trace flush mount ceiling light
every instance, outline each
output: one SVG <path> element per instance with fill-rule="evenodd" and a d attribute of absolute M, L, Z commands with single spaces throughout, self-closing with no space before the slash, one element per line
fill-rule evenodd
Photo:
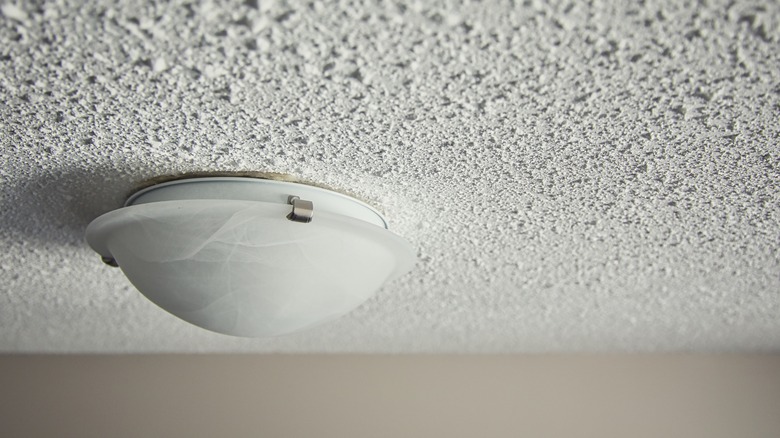
<path fill-rule="evenodd" d="M 236 336 L 263 337 L 299 331 L 341 316 L 361 304 L 386 282 L 411 270 L 415 257 L 411 247 L 405 240 L 389 231 L 383 217 L 368 205 L 347 196 L 320 188 L 294 183 L 239 177 L 209 177 L 174 181 L 153 186 L 132 195 L 123 207 L 100 216 L 89 224 L 86 233 L 87 242 L 108 263 L 119 267 L 138 290 L 163 309 L 188 322 L 212 331 Z"/>

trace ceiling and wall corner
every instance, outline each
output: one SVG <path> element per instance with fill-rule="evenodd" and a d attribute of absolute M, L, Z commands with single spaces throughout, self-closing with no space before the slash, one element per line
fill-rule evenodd
<path fill-rule="evenodd" d="M 146 352 L 175 351 L 322 352 L 460 352 L 777 350 L 780 346 L 780 147 L 780 5 L 725 1 L 461 2 L 101 1 L 5 2 L 0 6 L 0 124 L 2 128 L 0 350 L 7 352 Z M 416 268 L 352 313 L 315 330 L 273 339 L 240 339 L 205 332 L 167 314 L 139 295 L 118 271 L 102 265 L 82 239 L 91 219 L 120 206 L 128 194 L 160 175 L 240 171 L 275 172 L 353 194 L 384 212 L 392 230 L 408 239 L 419 252 Z"/>

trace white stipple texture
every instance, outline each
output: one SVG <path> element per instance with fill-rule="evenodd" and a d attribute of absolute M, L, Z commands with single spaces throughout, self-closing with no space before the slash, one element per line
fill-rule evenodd
<path fill-rule="evenodd" d="M 467 352 L 780 350 L 780 5 L 776 2 L 538 2 L 343 2 L 201 1 L 139 2 L 30 1 L 8 3 L 0 8 L 0 122 L 2 126 L 0 351 L 123 352 L 194 351 L 315 352 Z M 255 340 L 213 335 L 170 316 L 137 293 L 118 270 L 103 266 L 82 240 L 89 220 L 118 206 L 139 184 L 155 176 L 206 171 L 280 172 L 353 193 L 385 212 L 392 228 L 419 249 L 416 269 L 344 318 L 317 329 L 286 337 Z"/>

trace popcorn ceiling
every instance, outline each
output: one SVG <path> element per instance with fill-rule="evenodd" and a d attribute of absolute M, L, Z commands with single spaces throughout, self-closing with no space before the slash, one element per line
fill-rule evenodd
<path fill-rule="evenodd" d="M 1 251 L 0 352 L 470 352 L 778 350 L 780 343 L 780 7 L 774 2 L 512 2 L 367 2 L 59 1 L 4 2 L 0 7 Z M 138 294 L 118 270 L 105 267 L 83 241 L 83 231 L 91 219 L 122 204 L 127 195 L 157 176 L 206 172 L 274 172 L 352 193 L 386 213 L 392 230 L 408 239 L 420 251 L 415 271 L 386 287 L 356 311 L 328 325 L 290 336 L 256 340 L 227 337 L 200 330 L 165 313 Z"/>

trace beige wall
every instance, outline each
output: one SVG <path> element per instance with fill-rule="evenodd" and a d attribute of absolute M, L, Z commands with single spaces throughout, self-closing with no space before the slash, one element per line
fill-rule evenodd
<path fill-rule="evenodd" d="M 0 356 L 0 435 L 11 437 L 167 437 L 171 436 L 360 437 L 686 437 L 780 437 L 780 356 L 311 356 L 151 355 L 147 356 Z"/>

